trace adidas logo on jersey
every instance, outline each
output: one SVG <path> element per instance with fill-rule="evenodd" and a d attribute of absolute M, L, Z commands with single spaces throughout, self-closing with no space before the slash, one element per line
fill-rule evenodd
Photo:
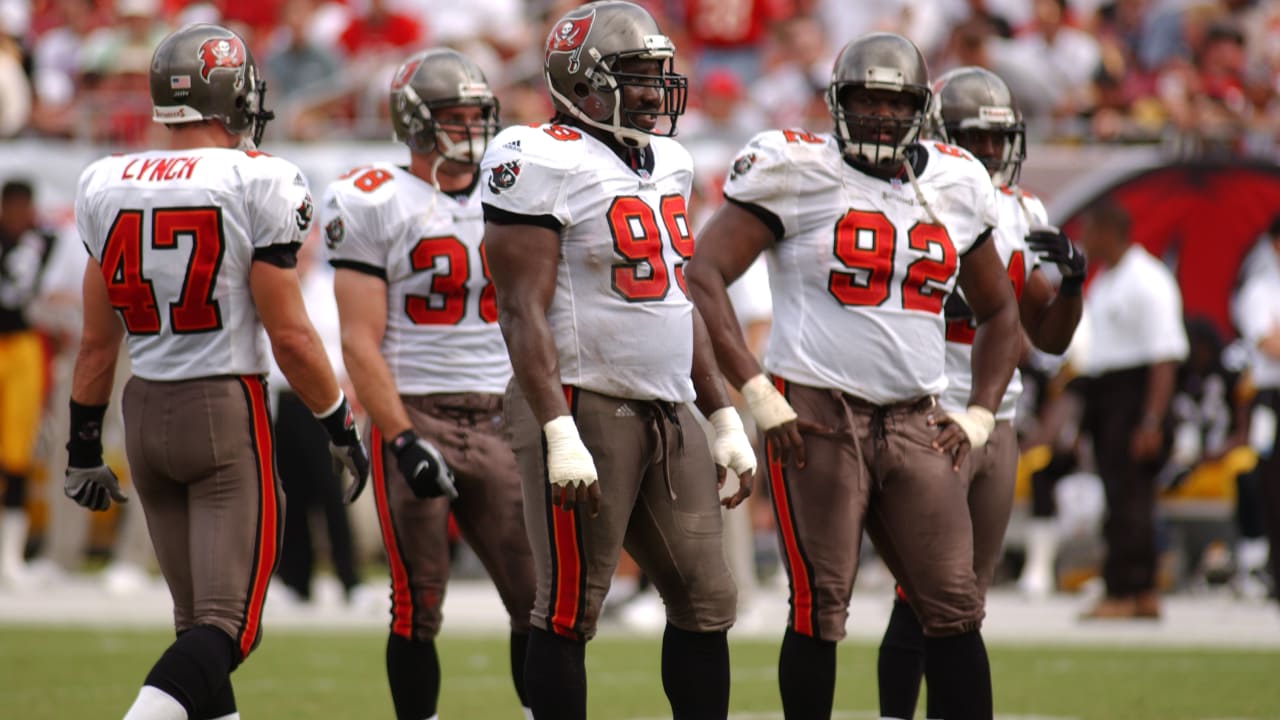
<path fill-rule="evenodd" d="M 619 405 L 615 413 L 615 417 L 634 417 L 636 414 L 632 407 L 628 403 L 624 403 Z"/>
<path fill-rule="evenodd" d="M 519 139 L 504 143 L 503 148 L 517 151 L 521 151 L 521 144 Z"/>

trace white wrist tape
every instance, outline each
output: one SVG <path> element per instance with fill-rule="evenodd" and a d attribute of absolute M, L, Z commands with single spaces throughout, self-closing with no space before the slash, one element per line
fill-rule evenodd
<path fill-rule="evenodd" d="M 756 456 L 740 417 L 733 407 L 725 407 L 717 410 L 708 418 L 713 427 L 715 434 L 713 446 L 713 454 L 716 464 L 731 469 L 735 474 L 754 473 L 756 466 Z"/>
<path fill-rule="evenodd" d="M 798 418 L 797 414 L 784 397 L 776 388 L 766 375 L 760 374 L 748 380 L 740 390 L 750 409 L 759 429 L 766 431 Z"/>
<path fill-rule="evenodd" d="M 573 418 L 567 415 L 557 417 L 545 424 L 543 429 L 547 445 L 547 453 L 546 460 L 550 482 L 561 487 L 585 485 L 590 485 L 597 481 L 597 471 L 590 453 L 583 443 Z"/>
<path fill-rule="evenodd" d="M 977 405 L 971 405 L 963 412 L 951 412 L 947 414 L 965 433 L 972 449 L 979 449 L 984 446 L 995 427 L 995 419 L 992 411 Z"/>
<path fill-rule="evenodd" d="M 313 413 L 313 416 L 317 418 L 324 418 L 334 413 L 342 404 L 345 399 L 345 395 L 340 388 L 340 391 L 336 401 L 325 410 L 318 413 Z"/>

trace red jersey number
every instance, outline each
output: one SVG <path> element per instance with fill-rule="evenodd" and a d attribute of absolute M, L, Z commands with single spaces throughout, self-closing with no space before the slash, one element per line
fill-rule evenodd
<path fill-rule="evenodd" d="M 955 319 L 947 322 L 946 331 L 946 341 L 951 342 L 972 345 L 976 334 L 976 327 L 971 319 Z M 1007 268 L 1008 275 L 1014 290 L 1015 298 L 1020 300 L 1026 281 L 1026 270 L 1024 253 L 1020 250 L 1011 254 Z"/>
<path fill-rule="evenodd" d="M 457 325 L 465 317 L 468 295 L 468 281 L 471 275 L 469 255 L 465 244 L 453 235 L 420 239 L 410 253 L 410 263 L 414 272 L 433 272 L 428 295 L 406 295 L 405 310 L 411 321 L 418 325 Z M 481 292 L 479 313 L 483 322 L 490 323 L 497 321 L 496 297 L 481 247 L 482 271 L 486 283 Z"/>
<path fill-rule="evenodd" d="M 178 250 L 180 240 L 189 240 L 192 245 L 179 300 L 169 305 L 170 328 L 174 334 L 190 334 L 216 331 L 222 328 L 220 305 L 213 297 L 225 247 L 220 209 L 215 207 L 157 208 L 152 211 L 152 227 L 151 248 L 159 250 Z M 111 305 L 120 313 L 128 333 L 136 335 L 151 335 L 161 332 L 161 323 L 153 285 L 143 272 L 143 210 L 121 210 L 113 223 L 104 246 L 101 267 Z"/>
<path fill-rule="evenodd" d="M 898 230 L 882 212 L 850 210 L 836 223 L 833 253 L 848 271 L 831 270 L 828 280 L 828 290 L 844 306 L 881 306 L 890 298 Z M 956 251 L 944 227 L 919 223 L 908 232 L 907 245 L 910 250 L 923 255 L 908 265 L 901 283 L 901 302 L 903 309 L 932 313 L 941 312 L 947 284 L 955 273 L 958 262 Z"/>
<path fill-rule="evenodd" d="M 611 284 L 615 291 L 628 302 L 649 302 L 665 299 L 670 287 L 670 276 L 674 275 L 680 291 L 685 292 L 683 266 L 693 254 L 694 240 L 688 221 L 684 197 L 678 193 L 661 197 L 659 210 L 663 227 L 674 251 L 681 259 L 669 270 L 664 257 L 663 237 L 658 225 L 658 215 L 650 205 L 638 196 L 620 196 L 615 198 L 606 215 L 613 239 L 614 250 L 623 260 L 613 265 Z"/>
<path fill-rule="evenodd" d="M 365 166 L 357 166 L 338 177 L 341 181 L 355 176 L 354 186 L 366 193 L 372 192 L 393 177 L 391 173 L 382 169 Z"/>

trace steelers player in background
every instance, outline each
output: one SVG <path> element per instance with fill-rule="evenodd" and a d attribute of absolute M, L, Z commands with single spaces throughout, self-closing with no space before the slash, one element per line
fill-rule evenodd
<path fill-rule="evenodd" d="M 47 364 L 44 343 L 28 316 L 29 306 L 38 293 L 43 273 L 55 244 L 55 236 L 38 227 L 33 187 L 25 180 L 9 180 L 0 189 L 0 471 L 3 475 L 3 509 L 0 513 L 0 586 L 23 587 L 29 583 L 24 556 L 28 526 L 26 503 L 27 487 L 43 405 Z"/>

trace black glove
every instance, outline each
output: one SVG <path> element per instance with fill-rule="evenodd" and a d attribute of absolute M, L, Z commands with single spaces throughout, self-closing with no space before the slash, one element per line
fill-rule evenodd
<path fill-rule="evenodd" d="M 458 497 L 452 473 L 437 449 L 410 429 L 401 433 L 391 440 L 390 447 L 396 456 L 398 468 L 408 483 L 415 496 L 419 498 L 431 498 L 445 495 L 451 502 Z"/>
<path fill-rule="evenodd" d="M 1068 294 L 1079 294 L 1086 274 L 1087 264 L 1083 254 L 1060 229 L 1050 226 L 1043 226 L 1031 230 L 1026 239 L 1028 246 L 1039 258 L 1041 262 L 1057 264 L 1062 277 L 1062 283 L 1059 291 Z"/>
<path fill-rule="evenodd" d="M 367 483 L 371 465 L 369 453 L 362 441 L 348 401 L 343 395 L 337 408 L 327 415 L 318 418 L 328 433 L 331 441 L 330 450 L 335 462 L 335 469 L 339 471 L 342 467 L 352 475 L 352 481 L 344 494 L 344 502 L 349 504 L 355 501 L 360 495 Z"/>
<path fill-rule="evenodd" d="M 72 400 L 70 404 L 71 433 L 66 447 L 69 454 L 68 466 L 64 482 L 64 493 L 78 504 L 93 511 L 105 511 L 113 500 L 119 503 L 127 502 L 128 498 L 120 489 L 117 476 L 102 460 L 101 426 L 107 405 L 93 406 L 82 405 Z"/>

